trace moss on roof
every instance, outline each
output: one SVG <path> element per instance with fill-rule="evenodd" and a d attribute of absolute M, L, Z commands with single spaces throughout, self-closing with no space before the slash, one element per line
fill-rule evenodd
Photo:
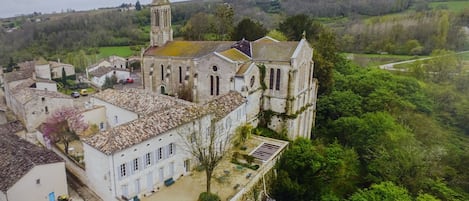
<path fill-rule="evenodd" d="M 223 51 L 229 49 L 233 42 L 227 41 L 172 41 L 161 47 L 152 47 L 148 49 L 145 53 L 146 56 L 155 56 L 178 57 L 200 57 L 208 54 L 212 52 L 216 52 Z"/>
<path fill-rule="evenodd" d="M 219 53 L 222 55 L 234 61 L 238 61 L 242 62 L 250 60 L 250 58 L 249 57 L 238 50 L 234 48 L 232 48 L 230 49 Z"/>
<path fill-rule="evenodd" d="M 255 60 L 259 60 L 282 61 L 290 61 L 291 58 L 299 43 L 300 42 L 273 42 L 269 43 L 263 42 L 254 42 L 253 44 L 252 42 L 253 59 Z"/>

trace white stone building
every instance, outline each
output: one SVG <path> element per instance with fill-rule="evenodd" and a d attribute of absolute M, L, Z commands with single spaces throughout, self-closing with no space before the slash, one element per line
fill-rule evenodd
<path fill-rule="evenodd" d="M 92 84 L 93 84 L 98 87 L 102 87 L 104 85 L 106 78 L 111 78 L 112 76 L 116 76 L 117 80 L 121 80 L 125 81 L 128 78 L 130 78 L 130 72 L 124 68 L 125 69 L 118 68 L 104 67 L 100 67 L 90 72 L 88 72 L 88 73 L 91 79 Z"/>
<path fill-rule="evenodd" d="M 94 164 L 86 166 L 87 179 L 95 192 L 105 200 L 116 200 L 124 197 L 129 198 L 156 191 L 163 186 L 165 181 L 169 179 L 175 180 L 191 171 L 196 162 L 185 148 L 185 142 L 190 138 L 191 134 L 205 135 L 209 130 L 212 119 L 216 120 L 217 131 L 221 136 L 232 134 L 234 129 L 246 121 L 245 99 L 238 92 L 230 92 L 204 105 L 199 105 L 175 98 L 141 90 L 129 89 L 118 91 L 109 89 L 97 94 L 92 100 L 93 104 L 106 106 L 106 115 L 110 116 L 112 128 L 97 134 L 89 138 L 84 139 L 84 156 L 85 164 Z M 117 117 L 117 124 L 112 122 Z"/>
<path fill-rule="evenodd" d="M 69 64 L 62 63 L 58 62 L 50 61 L 49 64 L 50 66 L 51 78 L 54 79 L 62 78 L 63 71 L 65 71 L 65 74 L 67 77 L 75 75 L 75 69 L 73 65 Z"/>
<path fill-rule="evenodd" d="M 278 132 L 285 130 L 291 139 L 298 137 L 310 138 L 312 128 L 315 117 L 316 100 L 318 87 L 317 80 L 313 78 L 313 49 L 306 40 L 282 42 L 266 37 L 253 41 L 173 41 L 171 25 L 171 12 L 169 0 L 154 0 L 151 6 L 151 46 L 142 53 L 142 77 L 145 90 L 173 96 L 198 103 L 203 103 L 219 95 L 227 93 L 232 90 L 240 92 L 247 100 L 248 121 L 254 125 L 266 126 Z"/>
<path fill-rule="evenodd" d="M 19 138 L 15 133 L 20 126 L 19 122 L 4 125 L 0 127 L 0 157 L 2 161 L 0 164 L 0 177 L 2 180 L 0 183 L 0 201 L 25 201 L 29 200 L 42 201 L 55 201 L 59 195 L 68 195 L 65 164 L 62 158 L 61 158 L 53 152 L 44 148 L 39 147 Z"/>

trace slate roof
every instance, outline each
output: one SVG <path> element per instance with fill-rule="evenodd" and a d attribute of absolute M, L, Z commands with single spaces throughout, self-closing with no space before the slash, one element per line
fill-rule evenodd
<path fill-rule="evenodd" d="M 20 130 L 24 129 L 20 122 L 16 121 L 5 125 L 0 126 L 0 177 L 0 190 L 5 192 L 33 168 L 39 165 L 50 164 L 64 161 L 60 157 L 53 152 L 44 148 L 37 146 L 19 138 L 18 136 L 14 134 Z"/>
<path fill-rule="evenodd" d="M 229 93 L 218 96 L 204 104 L 204 105 L 208 110 L 210 113 L 214 114 L 216 120 L 218 120 L 224 117 L 240 106 L 244 103 L 246 102 L 245 98 L 239 93 L 235 91 L 230 91 Z"/>
<path fill-rule="evenodd" d="M 125 69 L 119 68 L 107 67 L 101 66 L 97 68 L 97 69 L 90 72 L 88 73 L 91 75 L 96 77 L 100 77 L 110 72 L 115 71 L 122 71 L 127 72 L 127 70 Z"/>
<path fill-rule="evenodd" d="M 83 141 L 98 150 L 108 155 L 140 143 L 164 133 L 183 124 L 190 122 L 207 114 L 207 111 L 197 105 L 188 105 L 190 106 L 178 107 L 172 107 L 160 112 L 155 112 L 150 115 L 144 117 L 99 133 L 89 138 L 84 138 Z"/>
<path fill-rule="evenodd" d="M 107 89 L 99 93 L 92 95 L 93 97 L 109 103 L 121 108 L 134 112 L 140 115 L 147 115 L 153 112 L 160 111 L 173 107 L 182 107 L 195 104 L 186 101 L 174 98 L 169 96 L 161 95 L 140 89 L 131 88 L 127 88 L 122 90 Z"/>
<path fill-rule="evenodd" d="M 227 50 L 231 48 L 231 45 L 235 42 L 231 41 L 171 41 L 161 47 L 151 47 L 143 54 L 146 56 L 172 57 L 193 58 L 201 57 L 213 52 L 219 52 Z"/>

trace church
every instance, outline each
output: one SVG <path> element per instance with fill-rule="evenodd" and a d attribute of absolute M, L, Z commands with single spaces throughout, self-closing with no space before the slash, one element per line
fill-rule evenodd
<path fill-rule="evenodd" d="M 299 41 L 279 41 L 267 36 L 254 41 L 173 41 L 173 33 L 171 25 L 171 6 L 168 0 L 153 0 L 151 7 L 151 23 L 150 46 L 142 52 L 142 77 L 145 90 L 168 95 L 196 103 L 205 103 L 221 95 L 234 91 L 239 92 L 246 100 L 246 108 L 247 122 L 255 126 L 260 125 L 285 134 L 291 139 L 299 137 L 310 138 L 315 116 L 318 82 L 313 76 L 313 49 L 304 37 Z"/>

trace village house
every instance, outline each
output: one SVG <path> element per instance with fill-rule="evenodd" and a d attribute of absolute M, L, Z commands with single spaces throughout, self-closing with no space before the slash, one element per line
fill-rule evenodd
<path fill-rule="evenodd" d="M 63 71 L 65 71 L 65 75 L 66 77 L 70 77 L 75 75 L 75 69 L 73 65 L 69 64 L 61 63 L 60 61 L 58 62 L 50 61 L 49 63 L 51 71 L 51 78 L 53 79 L 57 79 L 62 78 L 63 74 Z"/>
<path fill-rule="evenodd" d="M 16 132 L 23 129 L 20 122 L 13 122 L 8 124 L 0 126 L 0 157 L 2 161 L 0 164 L 0 177 L 2 180 L 0 183 L 0 201 L 24 201 L 28 200 L 43 201 L 56 201 L 58 196 L 68 194 L 65 168 L 65 164 L 62 158 L 61 158 L 53 152 L 42 147 L 39 147 L 24 140 L 15 135 Z"/>
<path fill-rule="evenodd" d="M 106 115 L 109 121 L 110 128 L 88 138 L 83 139 L 84 159 L 86 164 L 94 164 L 86 166 L 87 180 L 94 191 L 105 200 L 124 200 L 136 196 L 142 196 L 157 191 L 169 180 L 174 181 L 191 171 L 196 162 L 192 155 L 185 150 L 185 140 L 189 140 L 192 134 L 205 135 L 210 129 L 211 121 L 215 118 L 219 134 L 228 137 L 233 133 L 234 129 L 246 121 L 245 106 L 245 100 L 238 92 L 230 92 L 204 105 L 200 105 L 171 97 L 137 89 L 127 89 L 123 91 L 118 91 L 111 89 L 93 95 L 91 100 L 92 104 L 106 107 Z"/>
<path fill-rule="evenodd" d="M 5 83 L 4 87 L 6 104 L 13 112 L 17 116 L 19 120 L 23 122 L 28 132 L 32 132 L 41 124 L 45 121 L 48 116 L 56 110 L 65 107 L 73 107 L 73 101 L 70 97 L 57 92 L 57 86 L 55 82 L 47 79 L 42 79 L 35 77 L 35 71 L 27 67 L 27 65 L 32 66 L 29 62 L 23 70 L 7 73 L 5 75 Z"/>
<path fill-rule="evenodd" d="M 171 8 L 168 0 L 154 0 L 151 6 L 151 27 L 150 40 L 151 46 L 142 53 L 143 60 L 142 77 L 145 90 L 173 96 L 197 103 L 203 103 L 215 97 L 233 90 L 242 94 L 247 100 L 247 121 L 254 125 L 266 126 L 278 132 L 285 131 L 292 140 L 298 137 L 310 138 L 312 128 L 315 117 L 316 101 L 318 85 L 317 80 L 313 78 L 313 50 L 305 38 L 298 41 L 289 41 L 285 42 L 266 37 L 253 41 L 173 41 L 173 34 L 171 26 Z"/>
<path fill-rule="evenodd" d="M 114 75 L 117 79 L 117 81 L 124 81 L 130 77 L 130 72 L 127 68 L 127 59 L 121 57 L 115 56 L 111 56 L 107 59 L 101 60 L 95 64 L 90 66 L 86 70 L 86 75 L 96 87 L 101 87 L 104 85 L 106 78 L 110 78 Z"/>

